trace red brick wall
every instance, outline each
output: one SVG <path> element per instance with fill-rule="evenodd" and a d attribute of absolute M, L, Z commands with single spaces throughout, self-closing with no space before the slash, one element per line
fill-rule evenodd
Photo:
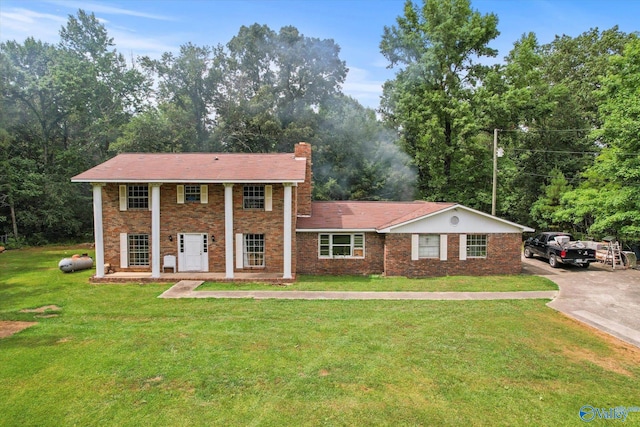
<path fill-rule="evenodd" d="M 298 247 L 297 256 L 298 274 L 323 275 L 357 275 L 380 274 L 384 273 L 384 236 L 377 233 L 365 233 L 365 259 L 318 259 L 318 233 L 310 232 L 302 232 L 296 234 Z"/>
<path fill-rule="evenodd" d="M 297 211 L 299 215 L 311 215 L 312 186 L 313 182 L 312 177 L 312 149 L 310 144 L 303 142 L 301 142 L 295 145 L 295 157 L 303 157 L 307 159 L 306 164 L 307 165 L 306 169 L 305 182 L 298 185 L 297 189 L 298 199 Z"/>
<path fill-rule="evenodd" d="M 487 234 L 487 258 L 469 258 L 463 261 L 459 260 L 459 244 L 460 240 L 458 234 L 449 234 L 447 240 L 448 246 L 446 262 L 438 259 L 429 259 L 411 260 L 411 234 L 387 234 L 386 239 L 386 275 L 392 276 L 424 277 L 454 275 L 478 275 L 517 274 L 521 272 L 521 236 L 518 232 L 508 234 Z"/>
<path fill-rule="evenodd" d="M 176 184 L 164 184 L 160 187 L 161 197 L 160 220 L 160 256 L 171 254 L 178 256 L 178 233 L 209 233 L 209 272 L 225 272 L 224 188 L 223 184 L 208 184 L 208 204 L 194 203 L 176 204 Z M 281 184 L 273 184 L 273 211 L 243 210 L 243 184 L 235 184 L 233 188 L 234 220 L 234 240 L 236 233 L 265 234 L 265 268 L 259 268 L 263 272 L 283 272 L 283 230 L 284 188 Z M 151 248 L 151 210 L 137 210 L 119 211 L 119 189 L 117 184 L 107 184 L 103 189 L 103 218 L 105 253 L 105 262 L 110 264 L 118 271 L 120 263 L 120 233 L 131 233 L 149 234 Z M 296 251 L 295 238 L 296 215 L 292 208 L 292 254 Z M 150 271 L 150 267 L 129 268 L 128 271 Z M 295 272 L 296 256 L 292 258 L 292 271 Z M 292 193 L 294 205 L 296 194 L 295 189 Z M 215 242 L 211 242 L 211 236 L 215 236 Z M 250 271 L 246 268 L 238 271 Z M 173 241 L 168 240 L 171 234 Z M 235 253 L 235 240 L 233 244 Z"/>

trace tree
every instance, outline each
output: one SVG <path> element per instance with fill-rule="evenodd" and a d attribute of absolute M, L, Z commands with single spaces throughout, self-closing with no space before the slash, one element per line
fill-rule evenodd
<path fill-rule="evenodd" d="M 395 135 L 376 119 L 374 110 L 363 107 L 355 100 L 344 96 L 336 97 L 319 111 L 321 117 L 317 140 L 314 146 L 314 198 L 321 200 L 413 200 L 415 173 L 408 165 L 410 159 L 394 145 Z"/>
<path fill-rule="evenodd" d="M 122 56 L 112 49 L 113 43 L 102 24 L 92 15 L 79 11 L 77 17 L 70 16 L 66 27 L 61 30 L 61 41 L 59 45 L 51 45 L 29 38 L 22 44 L 12 41 L 0 44 L 0 89 L 2 93 L 0 123 L 3 137 L 0 149 L 0 217 L 11 217 L 12 229 L 15 236 L 26 236 L 30 241 L 38 243 L 73 238 L 91 228 L 91 206 L 87 201 L 90 195 L 87 187 L 71 184 L 70 177 L 106 158 L 110 143 L 116 139 L 122 127 L 136 108 L 146 85 L 142 74 L 127 68 Z"/>
<path fill-rule="evenodd" d="M 221 47 L 198 46 L 188 43 L 181 46 L 179 55 L 175 56 L 171 53 L 164 53 L 160 60 L 152 60 L 147 57 L 141 58 L 141 63 L 146 70 L 156 76 L 159 80 L 157 94 L 160 101 L 166 104 L 173 104 L 175 109 L 181 110 L 188 119 L 187 123 L 195 131 L 196 139 L 192 150 L 199 151 L 209 151 L 209 139 L 213 121 L 211 117 L 214 113 L 214 100 L 220 77 L 220 71 L 218 65 L 221 60 Z"/>
<path fill-rule="evenodd" d="M 497 67 L 487 76 L 480 91 L 486 102 L 483 107 L 490 117 L 497 117 L 496 125 L 500 130 L 500 144 L 505 150 L 506 155 L 499 163 L 498 213 L 514 221 L 537 227 L 555 227 L 568 226 L 566 217 L 542 218 L 539 211 L 530 210 L 539 202 L 544 205 L 548 202 L 545 192 L 560 171 L 572 186 L 579 185 L 581 173 L 592 164 L 600 146 L 590 134 L 591 130 L 600 126 L 600 118 L 596 114 L 602 95 L 597 91 L 607 70 L 606 65 L 610 56 L 620 52 L 628 36 L 614 28 L 603 32 L 593 29 L 574 38 L 566 36 L 558 37 L 550 44 L 540 46 L 533 32 L 526 34 L 516 41 L 503 66 Z"/>
<path fill-rule="evenodd" d="M 487 44 L 498 35 L 496 14 L 483 15 L 471 9 L 469 0 L 427 0 L 420 9 L 409 0 L 405 4 L 403 16 L 397 18 L 397 25 L 385 28 L 380 46 L 382 54 L 390 61 L 390 67 L 402 66 L 394 80 L 385 82 L 382 103 L 382 111 L 385 121 L 400 131 L 400 145 L 413 160 L 418 172 L 418 189 L 421 197 L 431 200 L 459 200 L 476 207 L 486 202 L 491 193 L 479 194 L 477 182 L 484 184 L 491 175 L 490 169 L 490 137 L 481 135 L 482 129 L 487 127 L 474 112 L 475 88 L 480 84 L 489 67 L 479 64 L 480 57 L 495 57 L 497 52 Z"/>
<path fill-rule="evenodd" d="M 64 60 L 64 65 L 58 72 L 58 78 L 63 84 L 61 90 L 69 100 L 69 112 L 73 113 L 68 124 L 68 143 L 80 144 L 85 156 L 92 156 L 92 160 L 96 163 L 106 158 L 110 144 L 118 138 L 120 129 L 142 105 L 148 94 L 149 82 L 142 73 L 135 68 L 127 66 L 124 57 L 113 48 L 114 44 L 106 29 L 93 14 L 79 10 L 76 17 L 70 15 L 67 24 L 60 32 L 60 46 Z"/>
<path fill-rule="evenodd" d="M 604 100 L 599 110 L 599 117 L 603 124 L 602 129 L 595 130 L 593 136 L 605 146 L 593 165 L 585 173 L 586 181 L 576 190 L 568 194 L 563 201 L 566 207 L 565 216 L 568 212 L 575 223 L 583 222 L 588 215 L 594 218 L 590 228 L 591 233 L 602 236 L 608 234 L 615 235 L 625 241 L 640 242 L 640 101 L 638 97 L 640 90 L 640 40 L 634 39 L 625 46 L 623 55 L 615 55 L 610 58 L 610 68 L 603 80 L 599 95 Z M 580 204 L 575 207 L 569 203 L 577 199 L 581 200 Z"/>
<path fill-rule="evenodd" d="M 227 44 L 228 54 L 224 66 L 224 82 L 216 105 L 217 127 L 215 137 L 221 147 L 229 151 L 271 152 L 291 150 L 295 143 L 301 141 L 313 142 L 318 123 L 317 111 L 329 100 L 340 93 L 340 86 L 345 80 L 347 69 L 344 62 L 339 59 L 340 48 L 332 39 L 323 40 L 304 36 L 293 26 L 282 27 L 277 34 L 266 26 L 255 24 L 249 27 L 242 27 L 237 35 Z"/>

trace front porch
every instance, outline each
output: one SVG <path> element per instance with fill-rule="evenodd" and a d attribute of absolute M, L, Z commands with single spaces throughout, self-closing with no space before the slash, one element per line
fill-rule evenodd
<path fill-rule="evenodd" d="M 161 272 L 158 277 L 152 277 L 152 272 L 115 272 L 107 274 L 100 278 L 95 276 L 91 277 L 90 281 L 97 284 L 102 283 L 166 283 L 177 282 L 185 280 L 215 282 L 234 283 L 255 283 L 286 284 L 295 282 L 295 273 L 292 278 L 284 279 L 284 273 L 249 273 L 235 272 L 233 279 L 227 279 L 225 273 L 199 272 L 183 272 L 169 273 Z"/>

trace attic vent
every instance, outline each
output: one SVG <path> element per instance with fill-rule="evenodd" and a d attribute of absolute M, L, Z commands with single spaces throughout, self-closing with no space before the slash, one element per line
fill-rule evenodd
<path fill-rule="evenodd" d="M 450 219 L 450 224 L 455 227 L 456 226 L 458 225 L 459 221 L 459 217 L 454 215 Z"/>

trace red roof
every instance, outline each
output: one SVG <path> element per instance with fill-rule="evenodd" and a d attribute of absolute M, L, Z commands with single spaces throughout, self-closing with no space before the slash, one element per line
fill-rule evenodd
<path fill-rule="evenodd" d="M 312 213 L 310 217 L 298 217 L 297 224 L 297 230 L 316 230 L 320 229 L 331 230 L 378 230 L 400 224 L 455 206 L 455 203 L 448 203 L 417 201 L 411 202 L 386 202 L 354 201 L 330 201 L 328 202 L 312 202 Z"/>
<path fill-rule="evenodd" d="M 264 154 L 216 153 L 128 153 L 119 155 L 72 178 L 72 182 L 215 182 L 219 183 L 230 182 L 305 182 L 306 158 L 296 158 L 292 153 Z"/>

